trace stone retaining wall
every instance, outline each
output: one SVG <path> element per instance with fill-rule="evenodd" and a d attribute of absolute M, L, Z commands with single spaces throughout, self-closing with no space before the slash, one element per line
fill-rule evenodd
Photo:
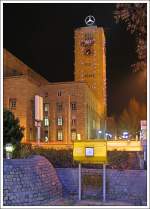
<path fill-rule="evenodd" d="M 26 159 L 22 159 L 4 160 L 4 170 L 3 205 L 17 206 L 22 205 L 29 205 L 34 206 L 49 205 L 52 200 L 60 199 L 64 195 L 69 196 L 74 194 L 74 198 L 77 198 L 78 192 L 78 168 L 59 168 L 55 169 L 47 159 L 41 156 L 37 156 L 30 158 Z M 146 205 L 147 189 L 147 181 L 146 170 L 126 170 L 122 171 L 110 169 L 106 169 L 106 181 L 107 179 L 106 192 L 107 192 L 106 197 L 107 200 L 128 201 L 135 205 Z M 82 185 L 82 199 L 97 199 L 102 200 L 102 178 L 98 178 L 100 176 L 102 177 L 102 169 L 92 169 L 82 168 L 82 181 L 85 176 L 91 176 L 97 179 L 101 179 L 99 187 L 95 184 L 90 182 L 90 184 L 85 186 Z"/>
<path fill-rule="evenodd" d="M 62 197 L 62 186 L 57 176 L 56 172 L 54 168 L 47 159 L 41 156 L 35 156 L 35 157 L 27 159 L 20 159 L 4 160 L 4 179 L 3 184 L 4 182 L 3 199 L 3 205 L 17 206 L 18 205 L 44 205 L 52 200 L 57 199 Z"/>
<path fill-rule="evenodd" d="M 147 183 L 146 170 L 126 170 L 122 171 L 110 169 L 107 169 L 106 172 L 107 186 L 106 184 L 107 194 L 106 196 L 108 200 L 118 200 L 131 202 L 136 205 L 144 205 L 146 204 L 147 194 Z M 78 193 L 78 169 L 70 168 L 57 168 L 57 172 L 60 179 L 62 183 L 64 191 L 64 194 L 70 194 L 77 195 Z M 102 200 L 102 185 L 99 187 L 95 188 L 91 185 L 89 185 L 85 190 L 82 185 L 82 198 L 85 199 L 93 198 L 97 198 Z M 102 176 L 102 169 L 89 169 L 83 168 L 82 171 L 82 180 L 84 175 L 89 175 L 93 176 L 100 175 Z"/>

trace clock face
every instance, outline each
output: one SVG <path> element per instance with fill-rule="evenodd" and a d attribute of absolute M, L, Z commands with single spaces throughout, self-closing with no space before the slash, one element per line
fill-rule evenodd
<path fill-rule="evenodd" d="M 88 56 L 93 55 L 94 51 L 93 45 L 94 43 L 93 34 L 91 33 L 86 33 L 83 40 L 81 41 L 81 45 L 83 53 L 83 54 Z"/>

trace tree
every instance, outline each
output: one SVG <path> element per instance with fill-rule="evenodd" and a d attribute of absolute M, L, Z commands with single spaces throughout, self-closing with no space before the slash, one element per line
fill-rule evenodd
<path fill-rule="evenodd" d="M 127 166 L 128 158 L 128 152 L 124 152 L 114 151 L 113 152 L 109 152 L 108 154 L 109 164 L 111 168 L 118 169 L 127 169 L 128 165 Z"/>
<path fill-rule="evenodd" d="M 111 133 L 113 136 L 113 137 L 117 136 L 117 127 L 116 120 L 115 116 L 110 116 L 112 117 L 107 117 L 107 131 Z"/>
<path fill-rule="evenodd" d="M 15 148 L 15 150 L 18 150 L 20 147 L 20 143 L 23 136 L 23 133 L 24 129 L 22 126 L 21 128 L 19 123 L 20 123 L 18 118 L 15 118 L 14 114 L 11 111 L 4 109 L 3 118 L 3 146 L 6 147 L 4 146 L 8 143 L 12 143 Z"/>
<path fill-rule="evenodd" d="M 115 169 L 122 169 L 120 170 L 129 169 L 139 169 L 139 163 L 137 158 L 137 154 L 135 152 L 119 151 L 110 151 L 112 152 L 108 152 L 108 159 L 109 163 L 108 167 Z"/>
<path fill-rule="evenodd" d="M 137 58 L 137 63 L 133 64 L 134 69 L 135 71 L 144 70 L 146 71 L 147 65 L 146 61 L 147 59 L 147 4 L 145 3 L 119 3 L 117 4 L 116 5 L 116 9 L 114 12 L 114 17 L 117 23 L 120 22 L 127 24 L 127 30 L 128 30 L 132 33 L 130 34 L 135 34 L 136 40 L 136 48 Z"/>
<path fill-rule="evenodd" d="M 119 119 L 119 128 L 121 133 L 123 130 L 127 130 L 128 131 L 134 136 L 136 135 L 136 131 L 137 133 L 140 129 L 140 120 L 145 120 L 146 118 L 146 105 L 142 104 L 141 104 L 134 98 L 132 98 L 129 102 L 127 109 L 124 109 Z"/>

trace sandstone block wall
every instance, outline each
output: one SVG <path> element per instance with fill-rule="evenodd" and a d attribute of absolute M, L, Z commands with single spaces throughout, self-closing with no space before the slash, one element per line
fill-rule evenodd
<path fill-rule="evenodd" d="M 8 206 L 6 205 L 13 206 L 26 205 L 30 206 L 37 205 L 44 205 L 51 201 L 51 200 L 58 199 L 62 197 L 62 186 L 57 176 L 56 172 L 54 168 L 47 159 L 41 156 L 35 156 L 35 157 L 27 159 L 22 159 L 4 160 L 4 169 L 3 192 L 3 205 Z"/>
<path fill-rule="evenodd" d="M 121 171 L 117 170 L 107 169 L 106 172 L 106 181 L 107 179 L 106 188 L 106 199 L 108 200 L 127 201 L 135 205 L 146 205 L 147 197 L 147 181 L 146 170 L 127 170 Z M 64 194 L 67 194 L 78 195 L 78 168 L 57 168 L 57 173 L 62 183 L 64 191 Z M 91 185 L 89 185 L 86 189 L 86 190 L 82 188 L 82 198 L 85 199 L 91 198 L 101 199 L 101 201 L 103 197 L 102 190 L 102 186 L 100 187 L 95 188 Z M 102 169 L 89 169 L 83 168 L 82 171 L 82 177 L 85 175 L 89 175 L 94 176 L 99 175 L 103 175 Z"/>

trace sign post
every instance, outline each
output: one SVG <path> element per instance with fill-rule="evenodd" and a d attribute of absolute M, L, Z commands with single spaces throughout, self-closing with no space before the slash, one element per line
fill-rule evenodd
<path fill-rule="evenodd" d="M 106 200 L 106 164 L 103 164 L 103 202 L 107 201 Z"/>
<path fill-rule="evenodd" d="M 81 199 L 81 163 L 79 163 L 79 169 L 78 170 L 79 174 L 78 172 L 79 176 L 78 175 L 79 178 L 79 202 Z"/>
<path fill-rule="evenodd" d="M 79 190 L 78 197 L 80 202 L 81 198 L 81 163 L 99 164 L 103 164 L 103 200 L 105 203 L 106 199 L 106 172 L 107 154 L 107 144 L 106 140 L 102 141 L 96 140 L 95 141 L 91 140 L 86 140 L 88 141 L 76 141 L 74 142 L 73 155 L 74 160 L 79 161 L 78 177 L 79 181 Z"/>
<path fill-rule="evenodd" d="M 37 126 L 37 142 L 38 142 L 38 145 L 40 144 L 40 138 L 42 138 L 40 137 L 40 129 L 42 128 L 40 126 L 41 124 L 39 124 L 39 126 Z M 39 122 L 40 123 L 40 122 Z"/>
<path fill-rule="evenodd" d="M 43 119 L 43 97 L 36 95 L 35 96 L 35 125 L 37 128 L 37 142 L 38 146 L 40 143 L 41 133 L 40 135 L 41 129 L 41 122 Z"/>

